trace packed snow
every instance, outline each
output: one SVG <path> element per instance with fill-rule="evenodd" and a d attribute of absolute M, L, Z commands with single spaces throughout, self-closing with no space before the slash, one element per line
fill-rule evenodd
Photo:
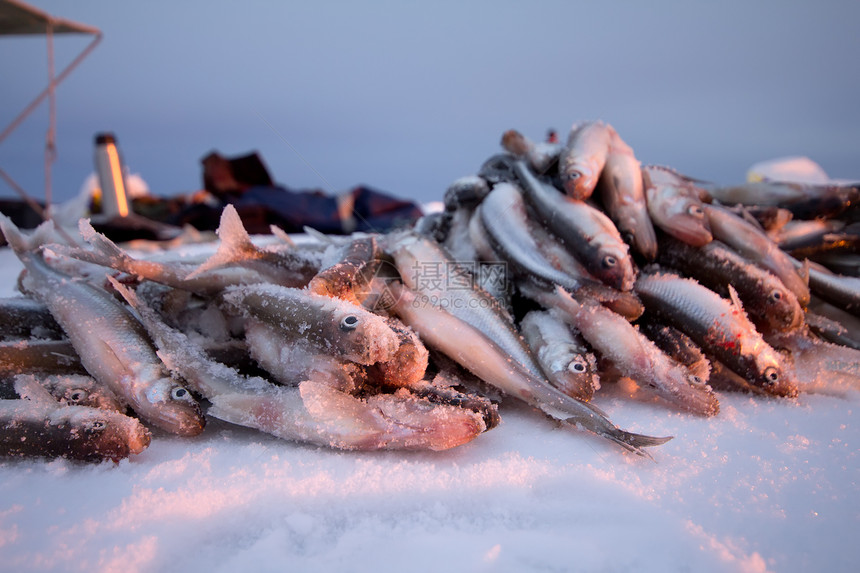
<path fill-rule="evenodd" d="M 649 450 L 654 460 L 627 454 L 611 442 L 557 425 L 526 405 L 506 402 L 501 408 L 502 424 L 467 444 L 444 452 L 347 452 L 289 442 L 211 418 L 202 436 L 181 438 L 155 430 L 149 449 L 122 462 L 88 465 L 60 460 L 0 460 L 0 571 L 162 572 L 167 571 L 624 571 L 850 571 L 860 560 L 860 547 L 855 540 L 860 520 L 860 433 L 853 412 L 860 404 L 856 385 L 833 395 L 803 393 L 793 400 L 720 392 L 721 412 L 713 419 L 682 413 L 637 395 L 634 388 L 606 382 L 593 399 L 623 429 L 655 436 L 674 435 L 673 441 Z M 13 296 L 20 265 L 8 248 L 2 248 L 0 262 L 5 270 L 0 296 Z"/>

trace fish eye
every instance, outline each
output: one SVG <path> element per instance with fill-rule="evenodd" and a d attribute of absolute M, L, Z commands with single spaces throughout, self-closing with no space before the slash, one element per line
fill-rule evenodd
<path fill-rule="evenodd" d="M 775 367 L 771 366 L 766 368 L 764 372 L 764 380 L 766 384 L 771 385 L 776 384 L 779 380 L 779 370 Z"/>
<path fill-rule="evenodd" d="M 570 369 L 574 372 L 579 373 L 583 373 L 586 371 L 586 367 L 584 363 L 579 359 L 578 359 L 570 364 Z"/>
<path fill-rule="evenodd" d="M 102 420 L 94 420 L 89 424 L 89 429 L 95 431 L 100 431 L 104 430 L 107 426 L 106 422 Z"/>
<path fill-rule="evenodd" d="M 67 393 L 67 397 L 68 401 L 73 403 L 78 404 L 86 400 L 89 395 L 87 391 L 83 389 L 72 389 Z"/>
<path fill-rule="evenodd" d="M 617 258 L 612 255 L 607 255 L 602 259 L 601 264 L 603 268 L 608 269 L 614 268 L 617 264 Z"/>
<path fill-rule="evenodd" d="M 341 320 L 340 327 L 342 331 L 348 332 L 356 329 L 359 323 L 359 318 L 354 315 L 348 315 Z"/>
<path fill-rule="evenodd" d="M 704 211 L 701 206 L 694 204 L 690 204 L 687 209 L 687 213 L 692 216 L 699 218 L 704 218 Z"/>
<path fill-rule="evenodd" d="M 190 399 L 190 394 L 186 388 L 179 386 L 177 386 L 171 389 L 171 398 L 175 400 L 186 400 Z"/>
<path fill-rule="evenodd" d="M 774 290 L 772 291 L 771 291 L 768 297 L 769 302 L 776 303 L 781 301 L 783 297 L 782 291 L 778 290 Z"/>

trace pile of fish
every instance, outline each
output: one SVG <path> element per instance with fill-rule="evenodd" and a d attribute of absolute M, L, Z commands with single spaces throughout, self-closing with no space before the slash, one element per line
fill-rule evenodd
<path fill-rule="evenodd" d="M 274 228 L 271 242 L 252 241 L 233 206 L 223 209 L 216 253 L 203 258 L 142 256 L 122 249 L 81 220 L 79 237 L 64 241 L 48 222 L 27 235 L 2 216 L 0 228 L 25 268 L 18 282 L 23 296 L 0 301 L 1 345 L 0 456 L 59 456 L 83 460 L 119 459 L 142 452 L 159 431 L 195 437 L 212 417 L 287 439 L 341 449 L 446 449 L 466 443 L 499 424 L 499 402 L 519 399 L 564 427 L 597 434 L 640 456 L 672 438 L 640 435 L 620 429 L 591 401 L 601 388 L 622 380 L 640 399 L 705 417 L 719 414 L 718 391 L 738 390 L 787 399 L 803 391 L 837 391 L 860 386 L 860 281 L 857 250 L 860 188 L 849 184 L 814 184 L 764 180 L 724 189 L 660 167 L 642 165 L 611 125 L 595 120 L 573 125 L 566 144 L 535 144 L 513 129 L 502 136 L 503 153 L 489 158 L 476 174 L 455 181 L 444 194 L 444 211 L 426 216 L 413 227 L 381 234 L 323 236 L 311 230 L 299 241 Z"/>

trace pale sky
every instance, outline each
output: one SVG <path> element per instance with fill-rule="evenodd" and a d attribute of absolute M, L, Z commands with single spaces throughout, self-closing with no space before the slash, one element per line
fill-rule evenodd
<path fill-rule="evenodd" d="M 741 180 L 752 163 L 781 156 L 807 155 L 834 177 L 860 178 L 860 33 L 860 2 L 722 2 L 622 1 L 592 2 L 384 2 L 166 1 L 134 2 L 31 0 L 31 4 L 54 15 L 100 28 L 105 37 L 90 57 L 58 88 L 57 162 L 54 167 L 54 194 L 60 200 L 76 194 L 93 167 L 93 138 L 100 131 L 114 132 L 129 170 L 141 174 L 155 194 L 167 196 L 196 190 L 201 184 L 199 160 L 213 149 L 232 156 L 258 149 L 276 181 L 293 188 L 316 187 L 338 193 L 360 183 L 423 202 L 441 199 L 446 187 L 458 177 L 475 173 L 486 158 L 499 151 L 500 134 L 512 127 L 539 141 L 551 126 L 563 135 L 574 121 L 599 118 L 614 125 L 642 162 L 669 165 L 695 177 L 728 183 Z M 47 76 L 45 38 L 1 37 L 0 42 L 0 129 L 42 88 Z M 0 146 L 0 165 L 37 198 L 43 198 L 43 148 L 49 110 L 44 105 Z M 87 37 L 57 37 L 55 44 L 58 70 L 87 44 Z M 0 197 L 15 194 L 0 180 Z"/>

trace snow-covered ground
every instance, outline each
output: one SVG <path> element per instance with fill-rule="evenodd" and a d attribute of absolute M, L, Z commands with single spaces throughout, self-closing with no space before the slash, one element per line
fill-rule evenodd
<path fill-rule="evenodd" d="M 288 442 L 212 419 L 201 436 L 189 439 L 155 432 L 149 449 L 118 464 L 85 465 L 63 461 L 0 461 L 0 571 L 145 571 L 698 571 L 854 571 L 860 559 L 860 430 L 854 410 L 860 406 L 860 392 L 837 396 L 802 394 L 796 401 L 720 393 L 722 411 L 714 419 L 703 419 L 630 398 L 622 388 L 605 387 L 594 399 L 620 427 L 641 433 L 676 437 L 652 451 L 654 461 L 627 454 L 607 441 L 557 426 L 525 405 L 503 404 L 501 425 L 468 444 L 445 452 L 340 452 Z M 2 248 L 0 296 L 12 296 L 19 265 L 8 249 Z"/>

